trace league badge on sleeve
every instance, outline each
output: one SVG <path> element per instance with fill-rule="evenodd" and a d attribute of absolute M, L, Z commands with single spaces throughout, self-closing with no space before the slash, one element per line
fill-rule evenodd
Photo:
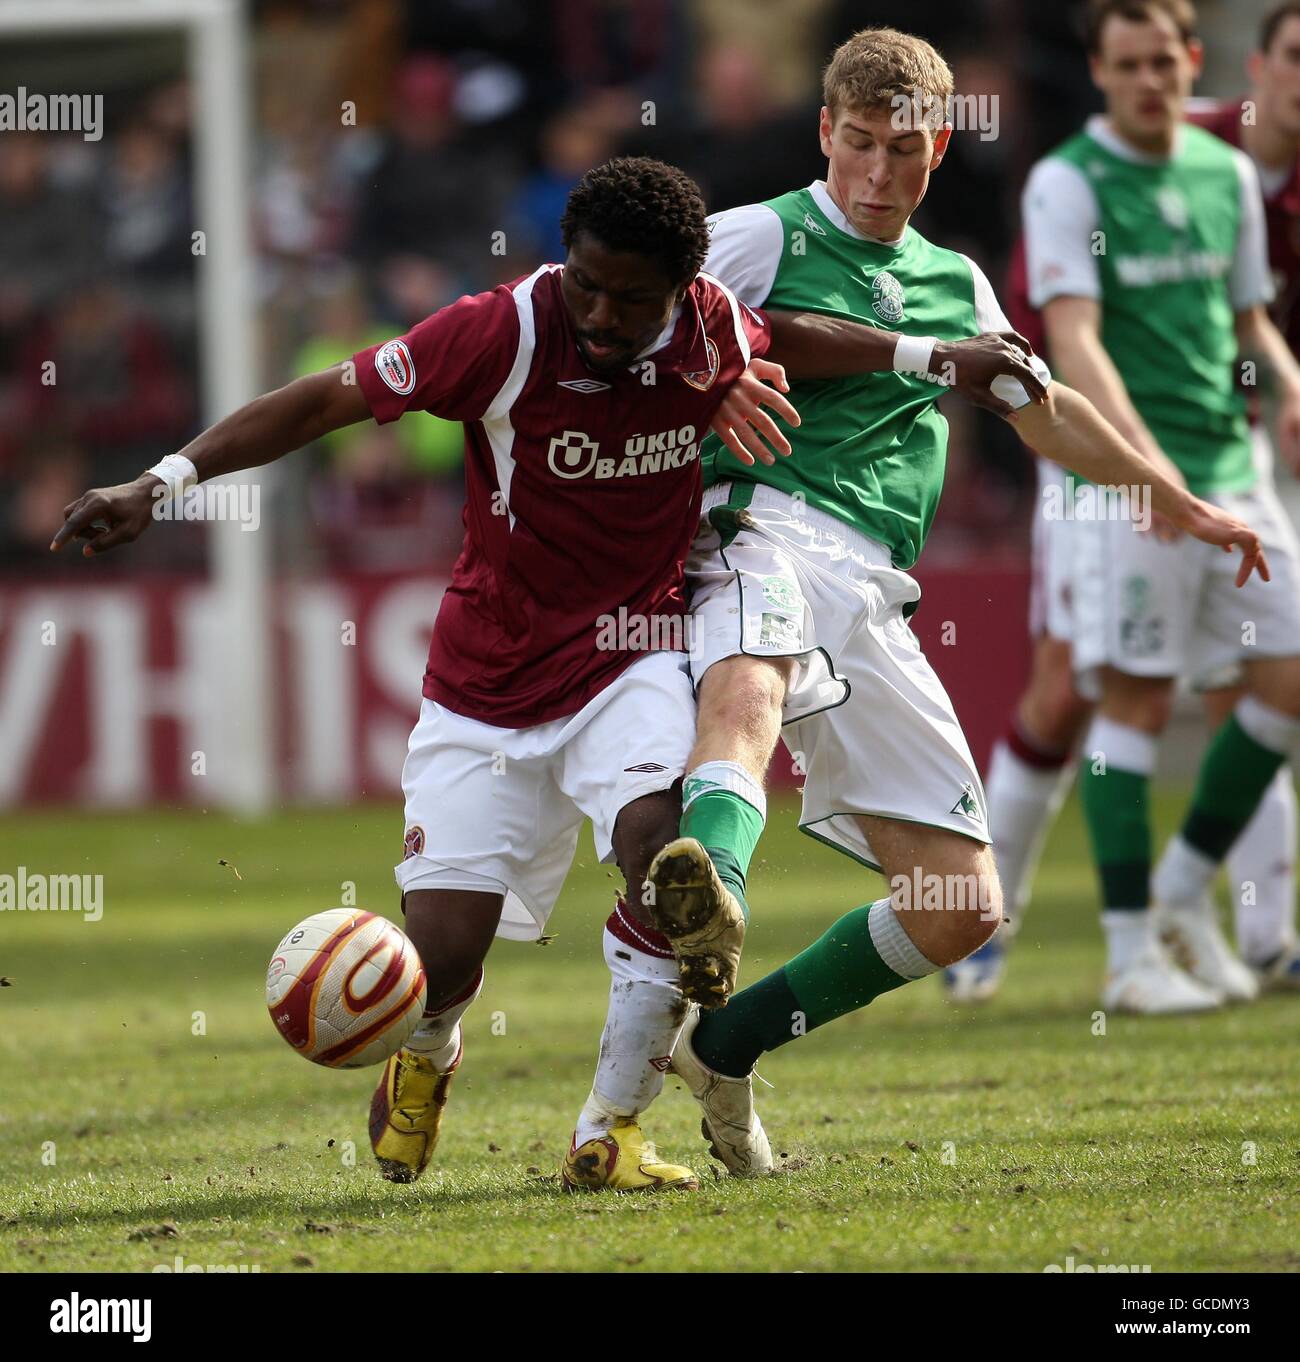
<path fill-rule="evenodd" d="M 386 384 L 399 395 L 409 395 L 413 390 L 416 382 L 414 365 L 407 344 L 398 338 L 385 343 L 376 353 L 374 362 L 377 372 Z"/>

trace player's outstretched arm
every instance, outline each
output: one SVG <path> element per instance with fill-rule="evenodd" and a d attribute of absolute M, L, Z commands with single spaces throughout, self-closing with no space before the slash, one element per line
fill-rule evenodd
<path fill-rule="evenodd" d="M 361 421 L 371 414 L 358 384 L 344 382 L 345 368 L 341 365 L 300 378 L 247 404 L 201 433 L 179 453 L 195 466 L 199 481 L 269 463 L 339 428 Z M 83 553 L 87 558 L 136 539 L 150 525 L 163 479 L 146 472 L 130 483 L 88 491 L 64 509 L 64 520 L 50 546 L 55 552 L 74 537 L 84 540 Z"/>
<path fill-rule="evenodd" d="M 1200 499 L 1142 455 L 1101 414 L 1086 397 L 1060 383 L 1051 384 L 1047 402 L 1040 406 L 1027 405 L 1007 418 L 1031 450 L 1100 486 L 1148 488 L 1152 508 L 1180 529 L 1205 542 L 1220 545 L 1226 552 L 1238 546 L 1243 554 L 1236 585 L 1243 585 L 1254 570 L 1269 581 L 1269 569 L 1258 536 L 1245 522 Z"/>
<path fill-rule="evenodd" d="M 833 316 L 765 310 L 772 329 L 772 343 L 767 357 L 781 363 L 793 378 L 834 378 L 867 372 L 898 371 L 922 374 L 954 390 L 972 402 L 1004 416 L 1013 408 L 989 389 L 999 376 L 1021 383 L 1033 401 L 1043 402 L 1047 390 L 1028 360 L 1033 353 L 1031 343 L 1014 331 L 995 331 L 955 342 L 905 336 Z"/>

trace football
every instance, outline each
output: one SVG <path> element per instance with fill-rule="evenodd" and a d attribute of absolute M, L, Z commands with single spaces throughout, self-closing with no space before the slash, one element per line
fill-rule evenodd
<path fill-rule="evenodd" d="M 295 925 L 278 944 L 267 970 L 266 999 L 272 1021 L 286 1042 L 307 1060 L 332 1068 L 358 1068 L 383 1062 L 400 1048 L 420 1022 L 426 999 L 425 972 L 414 946 L 397 926 L 375 913 L 338 907 L 312 915 Z"/>

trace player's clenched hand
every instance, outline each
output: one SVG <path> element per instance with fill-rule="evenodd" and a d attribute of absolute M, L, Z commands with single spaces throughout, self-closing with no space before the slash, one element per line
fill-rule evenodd
<path fill-rule="evenodd" d="M 1006 376 L 1020 383 L 1033 402 L 1046 401 L 1046 388 L 1028 360 L 1034 351 L 1028 340 L 1014 331 L 984 333 L 978 336 L 953 342 L 936 342 L 929 366 L 934 374 L 974 404 L 1006 417 L 1016 409 L 1007 402 L 994 395 L 990 386 L 996 377 Z"/>
<path fill-rule="evenodd" d="M 75 537 L 84 540 L 83 557 L 95 556 L 121 544 L 134 541 L 150 523 L 157 500 L 153 490 L 163 485 L 161 479 L 151 475 L 143 475 L 134 482 L 103 489 L 92 489 L 64 508 L 64 522 L 49 545 L 54 552 Z"/>
<path fill-rule="evenodd" d="M 1213 505 L 1194 497 L 1189 499 L 1188 509 L 1176 522 L 1180 528 L 1201 541 L 1221 546 L 1225 552 L 1231 552 L 1234 547 L 1241 548 L 1242 558 L 1236 578 L 1236 585 L 1241 588 L 1250 577 L 1253 570 L 1265 581 L 1271 580 L 1268 564 L 1257 533 L 1245 522 Z"/>
<path fill-rule="evenodd" d="M 745 465 L 752 465 L 756 460 L 769 465 L 776 461 L 765 440 L 782 456 L 790 456 L 792 447 L 763 407 L 768 406 L 788 424 L 797 427 L 800 423 L 800 415 L 782 394 L 789 391 L 789 385 L 782 366 L 754 357 L 726 394 L 710 425 L 729 450 Z"/>

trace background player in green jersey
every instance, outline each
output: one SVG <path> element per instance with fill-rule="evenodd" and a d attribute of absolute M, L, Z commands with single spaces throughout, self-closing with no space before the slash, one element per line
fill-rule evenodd
<path fill-rule="evenodd" d="M 1028 907 L 1038 855 L 1075 775 L 1075 754 L 1092 718 L 1096 692 L 1081 696 L 1072 678 L 1074 524 L 1044 515 L 1045 500 L 1034 517 L 1033 659 L 1030 678 L 990 759 L 986 785 L 1008 911 L 1007 927 L 1019 929 Z M 1261 23 L 1258 44 L 1247 64 L 1251 84 L 1244 98 L 1188 100 L 1187 118 L 1248 154 L 1260 175 L 1271 273 L 1277 293 L 1270 312 L 1294 354 L 1300 339 L 1300 252 L 1297 248 L 1297 218 L 1300 208 L 1300 7 L 1293 0 L 1271 10 Z M 1300 949 L 1295 938 L 1296 795 L 1291 768 L 1281 768 L 1227 858 L 1227 879 L 1236 918 L 1236 947 L 1264 989 L 1300 989 Z M 1081 207 L 1079 177 L 1049 157 L 1033 175 L 1024 216 L 1036 231 L 1037 290 L 1050 297 L 1073 275 L 1076 287 L 1096 287 L 1090 247 L 1082 269 L 1070 264 L 1095 213 L 1088 186 Z M 1010 941 L 1005 929 L 966 961 L 944 973 L 951 997 L 980 1001 L 997 991 Z M 1132 99 L 1122 97 L 1116 68 L 1122 29 L 1094 14 L 1094 69 L 1116 94 L 1104 122 L 1125 137 Z M 1207 719 L 1217 731 L 1240 701 L 1239 663 L 1191 679 L 1203 695 Z M 1262 495 L 1274 461 L 1268 433 L 1257 411 L 1250 430 Z M 1241 285 L 1261 293 L 1258 257 L 1249 255 L 1249 233 L 1241 232 Z M 1054 309 L 1063 344 L 1078 345 L 1071 308 Z M 1089 376 L 1075 372 L 1076 354 L 1067 352 L 1056 371 L 1087 392 Z M 1300 447 L 1283 426 L 1282 455 L 1300 472 Z M 1153 438 L 1140 420 L 1127 434 L 1137 443 Z M 1039 465 L 1039 479 L 1060 482 L 1060 470 Z M 1138 68 L 1131 86 L 1135 95 L 1148 77 Z M 1252 216 L 1256 207 L 1252 193 L 1241 204 Z M 1016 324 L 1032 329 L 1022 310 Z M 1145 17 L 1137 5 L 1129 17 Z M 1022 307 L 1028 306 L 1027 278 Z"/>
<path fill-rule="evenodd" d="M 653 912 L 681 958 L 685 990 L 708 1004 L 726 999 L 739 953 L 746 871 L 764 821 L 763 778 L 781 726 L 806 778 L 801 824 L 809 833 L 885 872 L 892 894 L 853 910 L 786 966 L 686 1024 L 673 1065 L 702 1103 L 715 1150 L 734 1173 L 763 1173 L 771 1155 L 752 1107 L 750 1070 L 760 1054 L 967 955 L 997 930 L 1002 907 L 978 774 L 950 702 L 905 622 L 921 593 L 907 571 L 920 553 L 941 493 L 947 426 L 934 405 L 943 388 L 929 377 L 932 340 L 1008 328 L 991 288 L 973 261 L 925 241 L 908 223 L 947 147 L 951 72 L 928 42 L 889 29 L 858 32 L 837 50 L 826 72 L 820 136 L 829 164 L 826 182 L 719 216 L 707 265 L 747 304 L 826 314 L 901 332 L 894 373 L 794 383 L 791 396 L 802 417 L 791 461 L 744 467 L 716 448 L 706 462 L 705 519 L 690 562 L 695 632 L 691 662 L 699 701 L 698 735 L 684 782 L 682 832 L 652 863 Z M 1021 436 L 1042 455 L 1101 482 L 1149 487 L 1156 508 L 1199 539 L 1243 546 L 1242 580 L 1256 565 L 1254 534 L 1238 519 L 1208 506 L 1149 464 L 1078 393 L 1054 383 L 1040 406 L 1013 383 L 999 392 Z"/>
<path fill-rule="evenodd" d="M 1234 592 L 1219 558 L 1184 540 L 1133 532 L 1112 520 L 1070 527 L 1074 669 L 1100 687 L 1099 709 L 1083 741 L 1080 792 L 1100 875 L 1108 956 L 1105 1005 L 1145 1013 L 1202 1009 L 1254 997 L 1258 984 L 1222 938 L 1208 891 L 1218 865 L 1257 807 L 1283 760 L 1300 746 L 1300 555 L 1295 534 L 1254 454 L 1237 367 L 1239 353 L 1261 363 L 1278 387 L 1281 448 L 1293 461 L 1300 441 L 1300 370 L 1265 309 L 1273 297 L 1258 176 L 1246 154 L 1181 119 L 1201 57 L 1187 0 L 1099 1 L 1090 8 L 1090 66 L 1107 110 L 1036 166 L 1024 193 L 1029 296 L 1042 310 L 1055 364 L 1138 448 L 1174 462 L 1192 491 L 1250 520 L 1261 532 L 1275 580 Z M 1187 820 L 1152 881 L 1148 785 L 1178 676 L 1197 678 L 1239 662 L 1246 692 L 1209 747 Z M 1173 944 L 1178 965 L 1162 950 L 1160 935 Z"/>

